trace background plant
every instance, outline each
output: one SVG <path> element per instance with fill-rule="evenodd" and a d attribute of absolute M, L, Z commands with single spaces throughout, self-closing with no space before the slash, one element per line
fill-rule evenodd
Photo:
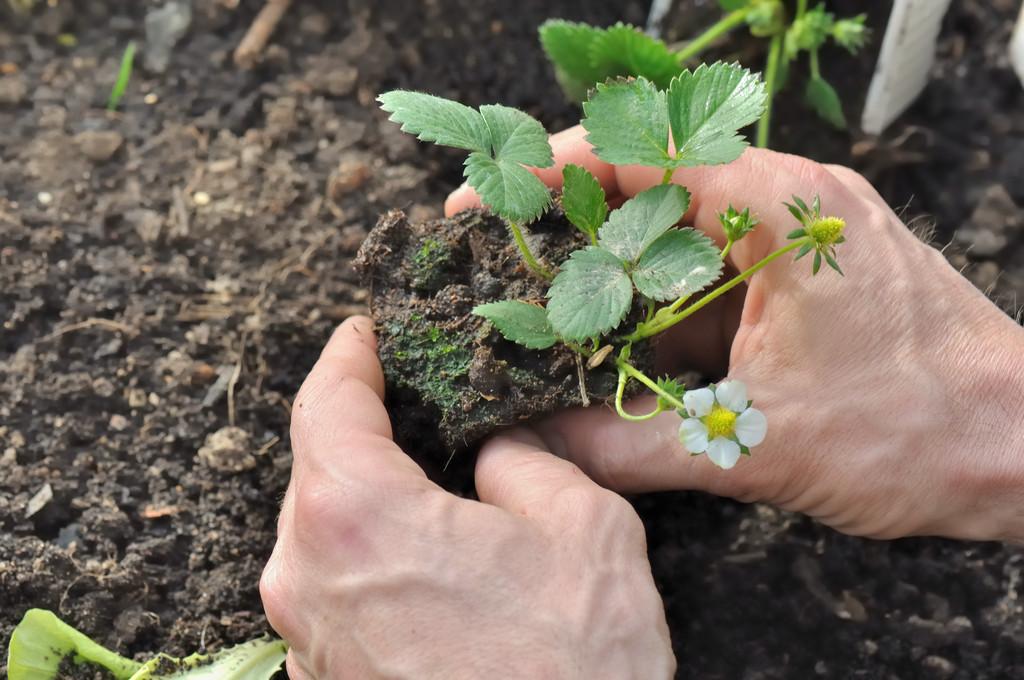
<path fill-rule="evenodd" d="M 680 72 L 661 87 L 644 76 L 598 83 L 584 104 L 582 124 L 596 156 L 615 165 L 641 165 L 663 169 L 662 182 L 610 210 L 601 184 L 584 167 L 565 165 L 561 201 L 566 218 L 581 232 L 583 244 L 561 263 L 556 274 L 527 249 L 521 228 L 548 208 L 551 196 L 539 179 L 522 166 L 549 167 L 554 161 L 542 124 L 524 113 L 504 107 L 484 106 L 477 110 L 426 94 L 398 91 L 380 95 L 381 104 L 404 129 L 424 140 L 470 150 L 464 173 L 485 204 L 506 220 L 531 272 L 551 281 L 544 306 L 533 300 L 502 300 L 479 305 L 472 311 L 490 322 L 508 340 L 538 351 L 562 344 L 577 354 L 578 365 L 594 369 L 612 356 L 619 378 L 614 408 L 628 420 L 646 420 L 666 411 L 677 411 L 687 425 L 679 434 L 692 454 L 707 452 L 716 463 L 727 468 L 764 437 L 764 416 L 749 406 L 745 388 L 733 381 L 690 393 L 669 375 L 653 379 L 630 362 L 633 345 L 664 332 L 746 280 L 775 259 L 798 249 L 800 257 L 815 250 L 813 272 L 817 274 L 823 257 L 836 271 L 835 245 L 842 242 L 843 220 L 824 216 L 817 198 L 812 208 L 796 196 L 791 210 L 802 226 L 791 234 L 789 243 L 714 289 L 691 301 L 720 278 L 729 249 L 753 230 L 757 222 L 748 209 L 729 208 L 718 215 L 727 241 L 721 250 L 710 238 L 691 228 L 676 228 L 690 206 L 690 192 L 670 180 L 676 168 L 729 163 L 739 157 L 748 144 L 738 131 L 763 116 L 769 96 L 765 82 L 737 64 L 718 63 Z M 657 395 L 655 410 L 639 416 L 627 412 L 622 404 L 626 386 L 635 379 Z M 756 436 L 745 436 L 743 428 L 757 422 Z"/>
<path fill-rule="evenodd" d="M 744 26 L 757 38 L 768 42 L 764 72 L 770 98 L 758 123 L 757 146 L 767 146 L 771 121 L 772 99 L 786 86 L 793 64 L 806 52 L 809 74 L 804 93 L 804 100 L 820 117 L 839 128 L 845 128 L 846 122 L 840 98 L 835 88 L 821 76 L 819 51 L 830 40 L 855 55 L 868 38 L 864 14 L 847 18 L 837 18 L 827 10 L 824 1 L 809 9 L 807 0 L 797 0 L 792 10 L 781 0 L 718 0 L 725 16 L 677 50 L 631 26 L 620 23 L 607 29 L 561 20 L 549 20 L 540 27 L 540 40 L 555 69 L 558 79 L 569 98 L 582 100 L 593 85 L 620 76 L 641 76 L 662 87 L 683 70 L 685 64 L 705 51 L 719 37 Z"/>

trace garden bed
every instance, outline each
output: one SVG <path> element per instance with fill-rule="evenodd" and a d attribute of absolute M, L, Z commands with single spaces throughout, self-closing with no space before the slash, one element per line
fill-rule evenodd
<path fill-rule="evenodd" d="M 415 222 L 438 218 L 444 195 L 461 180 L 460 154 L 422 146 L 385 120 L 373 97 L 393 87 L 421 88 L 475 105 L 497 101 L 526 109 L 554 130 L 574 119 L 574 108 L 562 99 L 536 40 L 536 26 L 551 15 L 606 25 L 620 19 L 643 23 L 645 2 L 478 3 L 465 0 L 295 3 L 255 71 L 238 71 L 230 57 L 261 3 L 196 0 L 192 25 L 162 76 L 137 69 L 118 115 L 103 111 L 126 42 L 140 38 L 148 2 L 72 3 L 64 0 L 26 24 L 0 27 L 0 60 L 8 74 L 0 79 L 0 533 L 0 641 L 29 607 L 50 608 L 101 642 L 133 654 L 154 650 L 184 653 L 248 639 L 267 630 L 257 592 L 258 573 L 273 544 L 277 507 L 289 476 L 289 402 L 337 322 L 367 306 L 352 259 L 381 212 L 400 207 Z M 635 498 L 647 527 L 653 570 L 666 602 L 682 678 L 924 677 L 977 679 L 1024 677 L 1024 618 L 1018 598 L 1024 554 L 1019 548 L 928 539 L 876 542 L 845 537 L 802 517 L 701 495 L 677 493 Z M 966 0 L 954 4 L 946 21 L 935 78 L 923 97 L 880 141 L 829 130 L 801 108 L 782 101 L 773 135 L 776 147 L 858 167 L 910 221 L 932 220 L 953 264 L 1010 308 L 1024 298 L 1024 186 L 1024 94 L 1004 55 L 1017 2 Z M 426 461 L 433 477 L 448 488 L 469 491 L 471 458 L 463 456 L 444 472 L 436 460 Z"/>

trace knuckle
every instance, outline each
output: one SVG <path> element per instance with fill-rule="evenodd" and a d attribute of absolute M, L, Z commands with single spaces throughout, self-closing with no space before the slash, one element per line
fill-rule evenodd
<path fill-rule="evenodd" d="M 266 617 L 272 628 L 284 639 L 291 640 L 295 639 L 296 632 L 293 628 L 291 613 L 294 609 L 296 601 L 287 570 L 283 561 L 278 556 L 281 546 L 270 559 L 261 574 L 258 587 Z"/>

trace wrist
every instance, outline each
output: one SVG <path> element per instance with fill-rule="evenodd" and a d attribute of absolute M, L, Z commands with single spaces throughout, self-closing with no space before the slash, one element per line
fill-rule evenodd
<path fill-rule="evenodd" d="M 945 487 L 951 498 L 959 501 L 950 505 L 944 524 L 937 533 L 951 537 L 980 540 L 1024 541 L 1024 329 L 1000 313 L 1001 319 L 976 330 L 973 336 L 987 340 L 965 348 L 962 356 L 975 358 L 960 363 L 963 404 L 967 407 L 959 418 L 959 432 L 943 445 L 949 450 L 945 459 L 953 462 L 946 471 Z M 959 403 L 950 407 L 958 410 Z"/>

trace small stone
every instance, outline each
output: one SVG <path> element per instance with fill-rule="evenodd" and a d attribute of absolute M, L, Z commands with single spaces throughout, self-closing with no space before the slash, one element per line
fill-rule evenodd
<path fill-rule="evenodd" d="M 331 200 L 337 203 L 346 195 L 362 187 L 371 176 L 371 169 L 365 161 L 356 157 L 342 159 L 328 181 L 328 192 Z"/>
<path fill-rule="evenodd" d="M 131 224 L 143 242 L 150 243 L 156 242 L 159 238 L 164 226 L 165 221 L 165 217 L 159 213 L 150 209 L 138 208 L 126 212 L 124 216 L 125 220 Z"/>
<path fill-rule="evenodd" d="M 113 156 L 123 143 L 123 136 L 118 132 L 111 130 L 86 130 L 75 135 L 74 140 L 79 149 L 86 157 L 95 162 L 103 162 L 108 160 Z"/>
<path fill-rule="evenodd" d="M 246 431 L 234 426 L 227 426 L 207 436 L 204 444 L 196 454 L 201 463 L 217 471 L 233 473 L 241 472 L 252 469 L 256 466 L 256 460 L 251 450 L 250 437 Z"/>
<path fill-rule="evenodd" d="M 115 414 L 110 417 L 109 426 L 110 428 L 116 431 L 123 431 L 129 427 L 130 423 L 128 419 L 124 416 L 119 414 Z"/>
<path fill-rule="evenodd" d="M 92 388 L 94 393 L 101 398 L 110 398 L 114 393 L 116 388 L 110 380 L 104 377 L 98 377 L 92 383 Z"/>
<path fill-rule="evenodd" d="M 133 388 L 129 390 L 128 397 L 128 403 L 131 408 L 140 408 L 146 405 L 147 401 L 147 397 L 144 390 L 137 388 Z"/>
<path fill-rule="evenodd" d="M 45 483 L 28 502 L 25 517 L 30 518 L 41 510 L 53 499 L 53 491 L 50 483 Z"/>
<path fill-rule="evenodd" d="M 159 101 L 159 96 L 155 93 L 150 92 L 146 94 L 143 99 L 144 103 L 151 106 L 157 104 Z"/>
<path fill-rule="evenodd" d="M 192 198 L 193 202 L 196 206 L 203 207 L 209 205 L 211 202 L 211 196 L 207 192 L 203 191 L 198 191 L 194 193 Z"/>
<path fill-rule="evenodd" d="M 42 191 L 37 194 L 37 200 L 41 205 L 46 206 L 50 205 L 53 201 L 53 196 L 50 192 Z"/>
<path fill-rule="evenodd" d="M 0 455 L 0 468 L 5 467 L 11 467 L 17 464 L 17 450 L 13 447 L 9 447 L 4 450 L 3 455 Z"/>
<path fill-rule="evenodd" d="M 16 75 L 8 75 L 0 78 L 0 104 L 16 105 L 21 103 L 25 99 L 28 90 L 24 79 Z"/>
<path fill-rule="evenodd" d="M 299 26 L 301 31 L 316 36 L 323 36 L 327 34 L 330 29 L 330 20 L 324 13 L 313 11 L 301 18 Z"/>
<path fill-rule="evenodd" d="M 921 662 L 921 667 L 934 673 L 928 677 L 940 678 L 943 679 L 952 677 L 956 671 L 957 667 L 949 660 L 943 657 L 935 655 L 928 655 Z"/>

